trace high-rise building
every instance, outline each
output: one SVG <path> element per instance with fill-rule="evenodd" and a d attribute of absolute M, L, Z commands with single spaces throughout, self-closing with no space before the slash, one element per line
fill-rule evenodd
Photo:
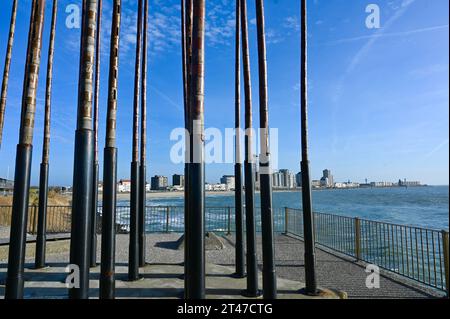
<path fill-rule="evenodd" d="M 157 175 L 151 178 L 151 189 L 154 190 L 166 190 L 168 186 L 168 178 L 165 176 L 157 176 Z"/>
<path fill-rule="evenodd" d="M 282 174 L 279 172 L 274 172 L 272 176 L 272 184 L 273 188 L 281 188 L 282 186 Z"/>
<path fill-rule="evenodd" d="M 296 174 L 296 186 L 298 187 L 302 187 L 302 173 L 300 172 Z"/>
<path fill-rule="evenodd" d="M 286 169 L 282 169 L 277 172 L 273 172 L 272 177 L 272 184 L 273 188 L 278 188 L 291 189 L 296 187 L 296 179 L 295 175 L 288 170 Z"/>
<path fill-rule="evenodd" d="M 323 187 L 333 187 L 334 185 L 334 178 L 332 174 L 331 175 L 331 170 L 327 169 L 326 168 L 323 172 L 323 176 L 320 181 L 320 185 Z"/>
<path fill-rule="evenodd" d="M 172 184 L 173 186 L 184 187 L 185 185 L 185 179 L 184 175 L 174 174 L 172 177 Z"/>
<path fill-rule="evenodd" d="M 289 170 L 285 169 L 280 169 L 279 172 L 281 175 L 281 185 L 279 185 L 283 188 L 287 188 L 288 187 L 289 179 Z"/>
<path fill-rule="evenodd" d="M 226 185 L 226 189 L 228 190 L 232 190 L 235 189 L 235 176 L 231 175 L 225 175 L 220 179 L 220 183 Z"/>

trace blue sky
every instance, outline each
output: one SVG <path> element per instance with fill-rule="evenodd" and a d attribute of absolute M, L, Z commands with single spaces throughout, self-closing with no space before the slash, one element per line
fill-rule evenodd
<path fill-rule="evenodd" d="M 312 176 L 319 179 L 323 168 L 331 168 L 337 181 L 362 181 L 366 178 L 372 181 L 392 181 L 405 178 L 431 184 L 448 184 L 449 166 L 449 60 L 448 0 L 392 0 L 388 1 L 362 0 L 309 0 L 309 55 L 310 149 Z M 183 126 L 179 14 L 179 0 L 150 0 L 148 122 L 148 175 L 181 173 L 184 167 L 171 163 L 169 154 L 174 142 L 169 140 L 170 133 L 174 128 Z M 298 172 L 300 159 L 299 94 L 300 65 L 299 18 L 299 1 L 285 0 L 265 0 L 266 13 L 270 126 L 279 130 L 279 167 Z M 50 184 L 70 185 L 72 181 L 73 145 L 76 117 L 80 29 L 68 29 L 65 24 L 67 4 L 81 4 L 80 0 L 60 0 L 56 40 L 52 109 Z M 228 0 L 207 1 L 205 125 L 221 129 L 233 127 L 234 121 L 234 1 Z M 130 169 L 136 8 L 136 0 L 123 1 L 118 100 L 118 118 L 119 178 L 128 178 Z M 8 97 L 3 145 L 0 151 L 0 176 L 13 176 L 15 155 L 20 117 L 20 103 L 31 1 L 20 1 L 19 6 Z M 42 146 L 45 77 L 51 8 L 51 0 L 47 5 L 35 127 L 32 183 L 37 185 Z M 102 159 L 105 126 L 111 1 L 106 0 L 103 16 L 100 110 L 100 163 Z M 259 123 L 256 36 L 254 1 L 249 0 L 249 8 L 252 76 L 255 123 Z M 12 0 L 0 3 L 0 59 L 3 69 Z M 366 28 L 366 6 L 372 3 L 380 5 L 381 29 Z M 216 182 L 221 175 L 234 172 L 231 164 L 211 164 L 206 167 L 207 181 Z"/>

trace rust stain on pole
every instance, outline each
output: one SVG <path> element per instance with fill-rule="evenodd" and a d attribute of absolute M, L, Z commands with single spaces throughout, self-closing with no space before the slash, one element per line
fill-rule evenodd
<path fill-rule="evenodd" d="M 186 9 L 187 10 L 185 19 L 186 23 L 186 51 L 187 55 L 186 59 L 187 81 L 187 124 L 188 122 L 187 128 L 188 132 L 192 132 L 191 121 L 192 112 L 191 109 L 191 93 L 192 71 L 191 65 L 192 61 L 192 41 L 193 19 L 193 0 L 187 0 L 187 4 Z M 189 162 L 192 162 L 192 151 L 188 153 L 190 154 Z"/>
<path fill-rule="evenodd" d="M 93 75 L 94 65 L 95 47 L 96 25 L 97 5 L 97 1 L 89 1 L 89 8 L 87 5 L 83 6 L 87 12 L 83 16 L 83 20 L 87 18 L 87 28 L 83 30 L 81 41 L 81 51 L 80 70 L 78 94 L 80 97 L 78 104 L 78 108 L 77 129 L 85 129 L 89 130 L 92 129 L 92 114 L 93 92 Z"/>
<path fill-rule="evenodd" d="M 139 162 L 139 104 L 140 100 L 139 93 L 140 95 L 141 67 L 141 56 L 142 50 L 141 48 L 142 42 L 141 38 L 142 34 L 142 0 L 138 0 L 138 13 L 137 24 L 136 47 L 135 69 L 134 88 L 133 115 L 133 129 L 132 152 L 132 162 Z"/>
<path fill-rule="evenodd" d="M 115 6 L 115 12 L 113 14 L 112 30 L 110 50 L 110 58 L 108 100 L 107 115 L 105 147 L 110 148 L 114 148 L 116 145 L 117 112 L 117 102 L 118 72 L 119 60 L 118 62 L 119 46 L 119 29 L 121 17 L 120 14 L 121 7 L 119 1 L 119 5 Z"/>
<path fill-rule="evenodd" d="M 187 96 L 188 92 L 187 85 L 187 68 L 186 70 L 187 62 L 187 55 L 186 48 L 187 50 L 186 39 L 186 2 L 185 0 L 181 0 L 181 20 L 182 54 L 182 66 L 183 88 L 183 93 L 184 109 L 185 123 L 185 127 L 187 127 L 187 116 L 188 112 L 187 107 Z"/>
<path fill-rule="evenodd" d="M 141 165 L 145 166 L 146 162 L 146 153 L 147 129 L 146 125 L 147 117 L 147 63 L 148 41 L 148 0 L 145 0 L 144 5 L 144 14 L 143 29 L 142 62 L 142 71 L 141 78 L 142 82 L 141 89 L 141 150 L 140 148 L 141 156 Z M 141 176 L 145 180 L 145 176 Z"/>
<path fill-rule="evenodd" d="M 48 61 L 46 83 L 45 106 L 44 133 L 42 163 L 47 164 L 49 163 L 50 131 L 51 107 L 51 96 L 52 90 L 53 70 L 54 50 L 55 38 L 56 24 L 57 12 L 57 7 L 58 1 L 54 0 L 53 5 L 50 38 L 48 56 Z"/>
<path fill-rule="evenodd" d="M 249 44 L 248 37 L 247 7 L 246 1 L 244 0 L 241 3 L 241 14 L 242 36 L 243 63 L 244 73 L 244 80 L 245 102 L 245 118 L 246 140 L 247 145 L 245 157 L 246 161 L 251 162 L 253 161 L 252 144 L 252 137 L 253 135 L 251 130 L 252 128 L 252 91 L 251 87 L 250 64 Z"/>
<path fill-rule="evenodd" d="M 101 36 L 102 0 L 98 0 L 98 13 L 96 35 L 95 63 L 95 75 L 94 98 L 93 102 L 94 106 L 93 118 L 94 122 L 93 124 L 94 136 L 94 163 L 98 163 L 98 128 L 99 102 L 100 80 L 100 66 L 101 44 Z"/>
<path fill-rule="evenodd" d="M 5 62 L 3 76 L 1 92 L 0 103 L 0 148 L 1 148 L 3 132 L 4 120 L 6 106 L 7 92 L 9 78 L 9 74 L 12 56 L 12 51 L 14 39 L 15 31 L 16 20 L 17 10 L 17 5 L 18 1 L 14 0 L 13 4 L 12 9 L 9 34 L 7 46 L 7 50 L 5 58 Z"/>
<path fill-rule="evenodd" d="M 33 29 L 31 41 L 31 47 L 30 58 L 28 68 L 26 73 L 25 90 L 22 99 L 22 115 L 20 129 L 19 143 L 25 145 L 32 145 L 34 125 L 35 121 L 36 101 L 37 88 L 40 62 L 40 58 L 42 43 L 42 35 L 44 16 L 45 4 L 45 0 L 38 0 L 38 12 L 34 13 L 37 20 L 33 21 Z"/>

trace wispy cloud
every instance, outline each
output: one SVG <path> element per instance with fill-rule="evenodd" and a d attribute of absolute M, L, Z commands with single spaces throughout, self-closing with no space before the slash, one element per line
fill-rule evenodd
<path fill-rule="evenodd" d="M 442 25 L 422 28 L 400 32 L 384 33 L 376 33 L 378 34 L 360 36 L 348 38 L 332 41 L 320 44 L 318 45 L 337 45 L 347 43 L 355 42 L 363 40 L 368 40 L 381 38 L 398 37 L 402 37 L 416 34 L 426 32 L 448 29 L 450 25 Z"/>
<path fill-rule="evenodd" d="M 158 89 L 153 85 L 150 84 L 149 87 L 158 95 L 165 100 L 171 105 L 175 107 L 180 113 L 181 115 L 184 110 L 180 103 L 175 102 L 175 101 L 166 94 Z"/>
<path fill-rule="evenodd" d="M 297 16 L 291 16 L 284 19 L 283 27 L 299 32 L 301 27 L 300 22 Z"/>
<path fill-rule="evenodd" d="M 449 139 L 447 139 L 443 141 L 435 147 L 428 153 L 424 156 L 424 160 L 429 158 L 437 152 L 442 148 L 449 144 Z"/>
<path fill-rule="evenodd" d="M 336 118 L 339 107 L 339 102 L 344 89 L 344 85 L 348 77 L 356 68 L 367 55 L 375 44 L 377 40 L 386 34 L 386 33 L 396 21 L 402 17 L 410 6 L 416 0 L 403 0 L 399 5 L 395 12 L 387 21 L 382 28 L 378 29 L 358 51 L 353 57 L 337 83 L 335 89 L 334 93 L 332 97 L 333 104 L 332 119 L 334 124 Z M 337 140 L 336 127 L 333 123 L 333 131 L 332 148 L 334 152 L 336 150 Z"/>

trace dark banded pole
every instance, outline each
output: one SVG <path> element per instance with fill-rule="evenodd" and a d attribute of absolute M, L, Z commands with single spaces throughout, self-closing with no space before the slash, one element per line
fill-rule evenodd
<path fill-rule="evenodd" d="M 187 118 L 188 114 L 188 109 L 187 96 L 188 92 L 187 87 L 187 68 L 186 35 L 186 0 L 181 0 L 180 6 L 181 8 L 181 23 L 180 27 L 181 31 L 181 37 L 182 59 L 182 71 L 183 91 L 184 121 L 185 129 L 185 133 L 187 130 L 188 122 Z M 184 219 L 186 222 L 187 203 L 187 189 L 186 185 L 187 169 L 187 160 L 188 156 L 187 149 L 187 135 L 185 138 L 185 152 L 184 175 L 185 179 L 184 180 Z M 184 273 L 179 277 L 185 280 L 186 278 Z M 186 260 L 186 253 L 186 249 L 184 249 L 184 260 Z M 183 262 L 184 268 L 187 264 Z"/>
<path fill-rule="evenodd" d="M 240 39 L 240 21 L 241 17 L 240 4 L 240 0 L 236 0 L 236 27 L 235 50 L 235 126 L 236 130 L 235 141 L 235 219 L 236 236 L 235 251 L 235 275 L 237 278 L 241 278 L 245 277 L 245 257 L 243 239 L 244 235 L 243 214 L 243 194 L 242 171 L 241 146 L 240 142 L 241 138 L 240 132 L 241 126 L 241 100 L 240 79 L 241 75 L 240 58 L 241 54 Z"/>
<path fill-rule="evenodd" d="M 141 70 L 141 47 L 142 41 L 141 37 L 142 33 L 142 8 L 143 2 L 142 0 L 138 0 L 138 10 L 136 42 L 135 72 L 134 85 L 133 116 L 133 127 L 132 150 L 131 175 L 130 215 L 130 229 L 129 252 L 128 279 L 132 281 L 139 279 L 139 219 L 139 181 L 139 111 L 140 101 L 139 96 L 140 92 Z"/>
<path fill-rule="evenodd" d="M 146 126 L 147 120 L 147 63 L 148 41 L 148 0 L 144 0 L 143 26 L 142 43 L 142 61 L 141 84 L 141 131 L 140 160 L 139 183 L 139 263 L 140 267 L 145 266 L 146 262 L 146 239 L 145 235 L 146 205 L 146 158 L 147 130 Z"/>
<path fill-rule="evenodd" d="M 40 170 L 39 195 L 38 218 L 36 244 L 35 264 L 35 268 L 38 269 L 45 267 L 46 237 L 46 224 L 47 210 L 48 188 L 49 162 L 50 132 L 51 108 L 52 83 L 53 73 L 54 47 L 55 39 L 56 23 L 58 2 L 57 0 L 53 0 L 53 4 L 50 37 L 48 53 L 47 70 L 46 84 L 45 107 L 44 132 L 42 159 Z"/>
<path fill-rule="evenodd" d="M 189 258 L 185 261 L 187 264 L 187 285 L 185 288 L 185 294 L 186 298 L 192 300 L 205 298 L 205 229 L 204 216 L 205 212 L 204 207 L 205 196 L 204 189 L 205 178 L 204 171 L 204 98 L 204 48 L 205 26 L 205 0 L 195 0 L 193 4 L 192 52 L 192 60 L 190 66 L 191 71 L 190 92 L 190 114 L 192 132 L 190 139 L 193 151 L 192 154 L 193 161 L 189 165 L 189 190 L 190 194 L 189 201 L 189 213 L 186 230 L 187 234 L 186 239 L 186 243 L 189 247 Z"/>
<path fill-rule="evenodd" d="M 100 66 L 101 44 L 101 29 L 102 7 L 102 0 L 98 0 L 98 8 L 97 10 L 98 14 L 96 34 L 95 63 L 95 73 L 94 100 L 93 121 L 94 143 L 94 156 L 93 179 L 93 187 L 92 205 L 91 220 L 91 236 L 90 259 L 90 267 L 97 267 L 97 222 L 98 200 L 99 163 L 98 156 L 98 132 L 99 104 L 100 82 Z"/>
<path fill-rule="evenodd" d="M 308 147 L 308 109 L 307 86 L 307 5 L 306 0 L 301 0 L 301 18 L 302 22 L 301 35 L 301 71 L 302 75 L 301 82 L 301 135 L 302 159 L 301 163 L 302 181 L 302 199 L 304 231 L 305 259 L 305 277 L 306 285 L 305 292 L 310 295 L 317 295 L 317 286 L 315 264 L 315 251 L 313 218 L 312 205 L 311 186 L 309 162 Z"/>
<path fill-rule="evenodd" d="M 24 83 L 22 97 L 22 105 L 19 142 L 17 146 L 12 213 L 10 235 L 10 240 L 7 276 L 5 294 L 5 299 L 22 299 L 24 286 L 24 268 L 26 244 L 26 236 L 28 212 L 30 179 L 32 156 L 32 146 L 36 105 L 36 99 L 42 42 L 42 34 L 44 22 L 45 8 L 45 0 L 34 0 L 32 3 L 30 26 L 28 38 L 27 59 L 25 69 Z"/>
<path fill-rule="evenodd" d="M 189 214 L 190 206 L 189 202 L 190 198 L 189 179 L 189 174 L 190 164 L 192 161 L 192 146 L 190 142 L 191 126 L 191 108 L 190 104 L 191 72 L 192 44 L 192 32 L 193 10 L 193 0 L 182 0 L 184 5 L 182 8 L 184 12 L 183 17 L 183 23 L 182 32 L 184 32 L 183 51 L 184 84 L 185 100 L 184 114 L 185 116 L 185 161 L 184 200 L 184 210 L 185 230 L 184 234 L 186 243 L 188 241 L 187 223 L 189 219 Z M 189 259 L 189 249 L 188 245 L 185 245 L 184 250 L 184 273 L 185 287 L 187 287 L 189 278 L 187 277 L 189 263 L 185 262 Z"/>
<path fill-rule="evenodd" d="M 251 297 L 255 297 L 260 295 L 258 288 L 258 276 L 256 246 L 256 227 L 254 207 L 255 203 L 254 195 L 255 189 L 255 178 L 253 166 L 253 149 L 252 143 L 253 135 L 252 131 L 253 127 L 252 122 L 252 94 L 251 85 L 250 64 L 247 13 L 247 5 L 246 0 L 241 0 L 241 19 L 242 39 L 244 78 L 245 104 L 245 127 L 246 131 L 245 142 L 245 160 L 244 164 L 245 180 L 245 196 L 246 228 L 247 250 L 246 254 L 247 270 L 247 289 L 242 293 L 246 296 Z"/>
<path fill-rule="evenodd" d="M 12 53 L 15 31 L 17 8 L 18 0 L 14 0 L 12 6 L 12 10 L 10 22 L 9 34 L 8 38 L 7 49 L 5 57 L 5 61 L 3 75 L 1 91 L 0 100 L 0 149 L 1 149 L 4 121 L 6 105 L 7 98 L 7 94 L 9 78 L 10 67 L 11 65 Z"/>
<path fill-rule="evenodd" d="M 264 0 L 256 0 L 257 37 L 258 41 L 258 56 L 259 78 L 259 100 L 260 106 L 259 110 L 261 135 L 260 142 L 260 147 L 261 151 L 260 158 L 260 188 L 261 210 L 262 238 L 263 270 L 263 293 L 264 299 L 276 299 L 277 295 L 276 273 L 275 269 L 274 252 L 273 210 L 272 203 L 272 176 L 270 162 L 268 104 L 267 71 L 266 45 L 265 34 Z"/>
<path fill-rule="evenodd" d="M 116 211 L 117 189 L 117 157 L 116 138 L 117 116 L 118 77 L 119 55 L 119 43 L 121 15 L 121 0 L 113 0 L 111 33 L 109 71 L 107 115 L 106 118 L 106 133 L 104 155 L 104 164 L 103 179 L 104 183 L 103 194 L 102 229 L 101 252 L 100 293 L 100 299 L 115 299 L 115 271 Z"/>
<path fill-rule="evenodd" d="M 80 50 L 80 59 L 77 114 L 77 128 L 75 134 L 74 169 L 73 178 L 72 213 L 70 251 L 70 264 L 79 266 L 80 282 L 79 288 L 69 288 L 69 298 L 74 299 L 87 299 L 89 295 L 89 276 L 91 237 L 91 225 L 93 173 L 94 161 L 94 139 L 92 117 L 93 77 L 96 27 L 98 2 L 94 0 L 84 0 Z"/>

